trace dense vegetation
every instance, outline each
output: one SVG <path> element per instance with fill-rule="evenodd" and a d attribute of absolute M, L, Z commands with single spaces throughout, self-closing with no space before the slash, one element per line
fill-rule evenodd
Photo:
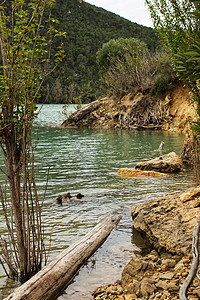
<path fill-rule="evenodd" d="M 102 48 L 97 51 L 97 63 L 98 65 L 102 88 L 106 95 L 112 96 L 114 98 L 118 99 L 129 93 L 134 93 L 140 90 L 148 90 L 153 94 L 160 96 L 162 96 L 167 92 L 172 89 L 173 83 L 176 79 L 176 75 L 173 69 L 173 62 L 168 52 L 160 51 L 162 50 L 153 53 L 148 49 L 145 43 L 133 38 L 128 39 L 120 38 L 115 40 L 111 40 L 104 44 Z"/>
<path fill-rule="evenodd" d="M 84 102 L 94 100 L 94 96 L 98 96 L 100 92 L 99 83 L 99 77 L 96 59 L 96 53 L 102 45 L 112 39 L 117 39 L 121 37 L 126 38 L 136 38 L 146 43 L 150 51 L 154 51 L 158 46 L 158 40 L 153 29 L 136 24 L 107 11 L 90 4 L 76 0 L 57 0 L 56 4 L 52 10 L 52 16 L 59 20 L 57 26 L 60 31 L 66 32 L 67 37 L 64 42 L 64 47 L 66 56 L 61 66 L 48 78 L 42 91 L 42 101 L 53 103 L 71 103 L 75 98 Z"/>

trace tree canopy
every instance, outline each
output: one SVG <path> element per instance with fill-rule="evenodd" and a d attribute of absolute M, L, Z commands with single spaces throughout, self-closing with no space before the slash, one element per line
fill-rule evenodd
<path fill-rule="evenodd" d="M 66 54 L 62 64 L 48 79 L 42 92 L 42 98 L 44 102 L 61 103 L 69 102 L 77 97 L 81 96 L 82 102 L 87 101 L 91 101 L 100 94 L 98 69 L 96 61 L 96 53 L 102 46 L 105 43 L 112 39 L 125 38 L 136 38 L 146 43 L 147 46 L 152 52 L 158 47 L 159 43 L 153 29 L 143 26 L 137 24 L 120 17 L 103 9 L 85 2 L 80 3 L 78 0 L 57 0 L 55 5 L 52 9 L 52 14 L 59 20 L 59 24 L 55 24 L 57 29 L 66 32 L 66 39 L 63 46 Z"/>

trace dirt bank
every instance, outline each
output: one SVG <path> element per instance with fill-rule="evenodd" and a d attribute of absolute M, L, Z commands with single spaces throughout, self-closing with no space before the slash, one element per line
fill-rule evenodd
<path fill-rule="evenodd" d="M 137 92 L 136 94 L 128 94 L 118 101 L 111 98 L 106 98 L 98 100 L 86 105 L 71 115 L 68 119 L 63 122 L 62 127 L 70 128 L 70 127 L 105 128 L 119 128 L 142 129 L 159 129 L 171 131 L 186 131 L 188 128 L 188 120 L 196 118 L 196 111 L 192 100 L 187 89 L 181 85 L 177 85 L 171 93 L 162 98 L 159 98 L 150 94 L 149 90 Z"/>

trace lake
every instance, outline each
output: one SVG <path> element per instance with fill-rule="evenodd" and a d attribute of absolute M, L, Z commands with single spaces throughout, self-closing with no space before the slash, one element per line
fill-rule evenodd
<path fill-rule="evenodd" d="M 41 109 L 39 116 L 34 125 L 34 132 L 38 134 L 39 141 L 35 157 L 37 186 L 39 193 L 42 197 L 46 183 L 48 170 L 50 167 L 47 192 L 43 210 L 43 220 L 47 237 L 46 243 L 51 239 L 50 252 L 50 260 L 55 257 L 58 253 L 83 236 L 103 218 L 116 210 L 120 210 L 123 217 L 118 226 L 111 234 L 107 240 L 82 269 L 72 283 L 66 290 L 61 299 L 90 299 L 90 292 L 100 285 L 113 282 L 120 278 L 121 271 L 141 244 L 142 242 L 132 228 L 131 207 L 149 199 L 155 198 L 176 190 L 182 190 L 193 185 L 192 173 L 186 170 L 178 174 L 171 175 L 166 178 L 157 179 L 153 178 L 136 178 L 122 179 L 117 174 L 118 169 L 125 167 L 134 168 L 135 164 L 150 158 L 158 148 L 161 141 L 165 142 L 163 154 L 173 151 L 180 155 L 184 139 L 184 134 L 171 133 L 156 131 L 142 131 L 111 129 L 64 129 L 59 127 L 64 119 L 62 112 L 62 105 L 44 105 Z M 2 269 L 0 269 L 0 298 L 10 293 L 18 284 L 5 277 Z M 80 200 L 76 199 L 61 206 L 54 203 L 57 195 L 67 192 L 75 195 L 79 192 L 86 196 Z M 5 229 L 1 206 L 0 209 L 0 225 L 2 230 Z M 73 106 L 69 106 L 68 110 L 73 111 Z"/>

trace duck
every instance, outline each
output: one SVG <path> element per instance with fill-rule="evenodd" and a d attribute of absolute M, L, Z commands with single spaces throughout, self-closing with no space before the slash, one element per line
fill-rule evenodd
<path fill-rule="evenodd" d="M 72 197 L 70 193 L 69 192 L 67 193 L 62 195 L 62 201 L 65 202 L 69 202 Z"/>
<path fill-rule="evenodd" d="M 62 195 L 58 195 L 57 199 L 56 197 L 56 202 L 57 204 L 61 204 L 61 206 L 63 202 L 69 202 L 72 197 L 70 193 L 69 192 L 67 193 Z"/>
<path fill-rule="evenodd" d="M 78 193 L 76 197 L 77 199 L 81 199 L 85 196 L 83 194 L 79 193 Z"/>

